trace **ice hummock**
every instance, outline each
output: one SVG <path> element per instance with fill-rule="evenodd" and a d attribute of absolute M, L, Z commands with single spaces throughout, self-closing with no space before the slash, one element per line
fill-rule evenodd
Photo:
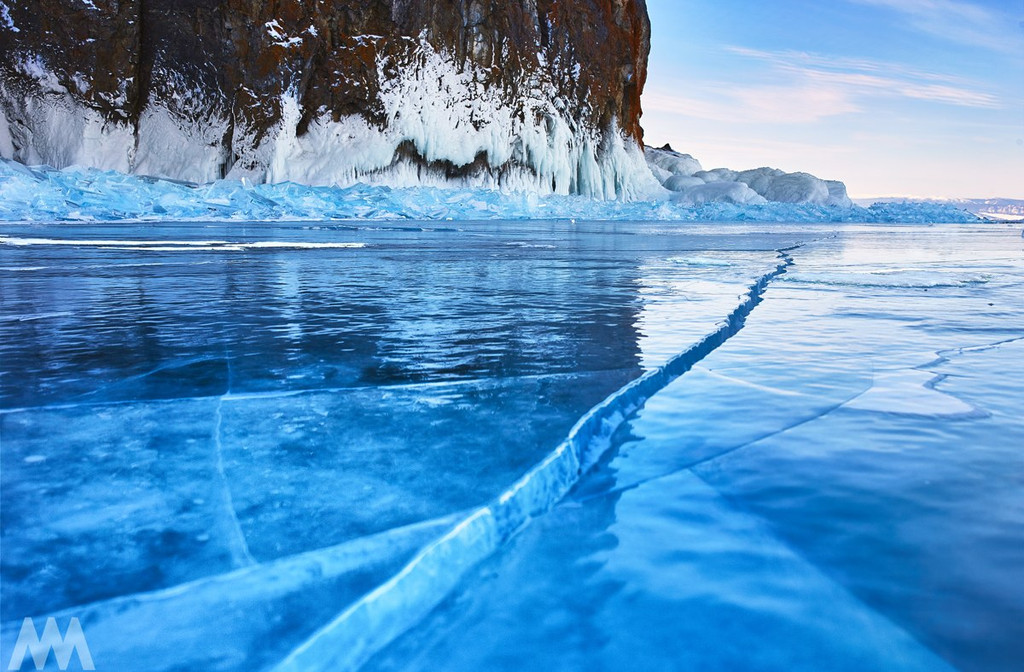
<path fill-rule="evenodd" d="M 705 171 L 699 161 L 690 155 L 677 152 L 667 145 L 661 148 L 646 147 L 645 155 L 649 166 L 663 187 L 674 193 L 672 199 L 685 204 L 698 205 L 710 202 L 723 202 L 744 205 L 763 205 L 767 203 L 807 204 L 821 206 L 832 206 L 848 209 L 854 205 L 848 196 L 845 184 L 834 180 L 824 180 L 804 172 L 788 173 L 778 169 L 765 167 L 742 171 L 720 168 Z"/>
<path fill-rule="evenodd" d="M 200 184 L 80 167 L 59 170 L 45 166 L 30 167 L 8 160 L 0 160 L 0 221 L 133 221 L 138 220 L 185 221 L 212 220 L 503 220 L 556 219 L 642 221 L 879 222 L 896 223 L 941 222 L 976 222 L 978 217 L 951 205 L 888 203 L 863 207 L 827 202 L 770 202 L 753 191 L 756 187 L 779 196 L 793 196 L 802 189 L 822 189 L 806 178 L 764 169 L 739 173 L 694 171 L 689 177 L 682 174 L 688 167 L 658 169 L 675 179 L 710 180 L 675 192 L 666 189 L 641 200 L 623 201 L 599 200 L 581 196 L 545 195 L 523 192 L 508 193 L 480 188 L 392 187 L 361 184 L 345 187 L 317 187 L 293 183 L 255 184 L 245 181 L 221 180 Z M 654 165 L 663 160 L 655 153 Z"/>

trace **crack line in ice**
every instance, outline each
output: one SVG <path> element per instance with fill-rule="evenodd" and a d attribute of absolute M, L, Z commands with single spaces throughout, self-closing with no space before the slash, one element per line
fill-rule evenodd
<path fill-rule="evenodd" d="M 330 394 L 371 390 L 396 391 L 410 391 L 486 385 L 490 384 L 497 385 L 506 381 L 546 381 L 566 379 L 577 379 L 582 375 L 596 375 L 622 372 L 627 369 L 597 369 L 549 374 L 508 375 L 411 383 L 353 385 L 349 386 L 267 391 L 240 392 L 234 393 L 229 391 L 222 395 L 190 396 L 144 399 L 139 398 L 70 402 L 6 408 L 0 408 L 0 415 L 33 412 L 66 410 L 84 407 L 92 407 L 146 404 L 168 404 L 180 402 L 221 400 L 225 402 L 238 402 L 289 398 L 310 394 Z M 77 398 L 83 399 L 96 393 L 118 388 L 124 381 L 117 381 L 92 392 L 84 393 Z M 125 380 L 140 379 L 157 372 L 178 367 L 173 365 L 159 367 L 147 373 L 134 376 Z M 217 361 L 216 358 L 202 357 L 184 361 L 189 362 Z"/>
<path fill-rule="evenodd" d="M 216 468 L 221 484 L 221 496 L 223 509 L 227 519 L 225 523 L 228 528 L 227 532 L 229 537 L 228 542 L 234 564 L 240 567 L 250 566 L 258 564 L 249 549 L 234 503 L 225 469 L 223 448 L 221 434 L 223 419 L 222 411 L 225 399 L 230 390 L 231 382 L 231 370 L 230 359 L 226 358 L 228 369 L 228 392 L 219 397 L 215 411 L 215 422 L 213 435 L 216 459 Z"/>
<path fill-rule="evenodd" d="M 196 668 L 196 659 L 204 661 L 203 654 L 220 653 L 235 646 L 232 642 L 220 639 L 225 623 L 236 622 L 239 613 L 256 610 L 254 632 L 259 632 L 255 639 L 294 636 L 292 624 L 279 618 L 295 601 L 317 596 L 322 600 L 338 600 L 339 607 L 345 604 L 337 594 L 338 586 L 358 583 L 368 569 L 381 574 L 398 564 L 396 557 L 409 557 L 424 544 L 450 528 L 470 512 L 463 510 L 440 517 L 394 527 L 329 546 L 150 591 L 132 593 L 94 602 L 70 606 L 57 612 L 35 615 L 53 617 L 61 624 L 74 615 L 88 624 L 90 642 L 95 650 L 102 650 L 108 669 L 137 669 L 141 660 L 173 660 L 199 640 L 210 643 L 185 667 Z M 152 623 L 159 623 L 160 636 L 143 653 L 138 650 L 136 633 L 149 631 Z M 6 621 L 0 631 L 0 646 L 11 646 L 21 627 L 21 621 Z"/>
<path fill-rule="evenodd" d="M 744 442 L 724 449 L 714 454 L 658 474 L 635 480 L 626 485 L 596 492 L 574 500 L 582 503 L 635 489 L 649 483 L 655 482 L 690 470 L 699 478 L 704 479 L 694 470 L 703 465 L 710 463 L 763 441 L 780 435 L 827 416 L 866 393 L 870 388 L 865 389 L 844 400 L 825 408 L 812 416 L 798 420 L 788 425 L 766 433 Z"/>
<path fill-rule="evenodd" d="M 72 316 L 75 314 L 71 312 L 51 312 L 53 313 L 48 313 L 29 315 L 22 315 L 0 316 L 0 322 L 26 322 Z"/>
<path fill-rule="evenodd" d="M 992 343 L 975 346 L 967 346 L 939 351 L 937 353 L 938 359 L 919 368 L 937 365 L 946 361 L 951 357 L 959 356 L 967 353 L 980 352 L 999 348 L 999 347 L 1024 340 L 1024 336 L 1020 336 L 999 341 Z"/>
<path fill-rule="evenodd" d="M 93 390 L 78 395 L 78 399 L 84 399 L 96 395 L 110 392 L 157 374 L 176 369 L 181 369 L 204 362 L 219 361 L 223 359 L 213 356 L 202 356 L 168 361 L 144 372 L 121 378 L 111 383 L 103 385 Z M 224 395 L 213 395 L 205 398 L 210 399 L 216 396 L 226 396 L 227 391 Z M 32 409 L 49 408 L 49 406 L 40 406 Z M 139 399 L 131 399 L 131 403 L 137 403 Z M 230 364 L 225 360 L 225 364 L 230 368 Z M 198 400 L 203 398 L 192 398 Z M 73 313 L 66 313 L 72 316 Z M 102 404 L 102 401 L 96 403 Z"/>
<path fill-rule="evenodd" d="M 926 668 L 931 672 L 959 672 L 956 668 L 926 642 L 917 634 L 892 618 L 886 613 L 864 600 L 854 590 L 835 578 L 802 550 L 774 532 L 769 520 L 758 514 L 753 512 L 739 501 L 726 493 L 694 468 L 700 465 L 694 465 L 687 470 L 697 479 L 715 492 L 732 510 L 755 519 L 767 527 L 766 533 L 774 542 L 788 550 L 794 556 L 819 573 L 821 579 L 832 586 L 848 599 L 895 632 L 904 636 L 928 655 L 933 657 L 934 663 Z M 818 417 L 822 417 L 837 409 L 832 409 Z M 795 427 L 790 427 L 777 433 L 783 433 Z"/>
<path fill-rule="evenodd" d="M 403 570 L 353 604 L 295 650 L 276 667 L 274 672 L 307 672 L 355 669 L 421 620 L 445 598 L 471 568 L 490 555 L 532 518 L 544 513 L 561 500 L 609 446 L 611 436 L 625 420 L 654 395 L 696 365 L 742 329 L 747 317 L 760 302 L 770 282 L 784 274 L 794 262 L 789 253 L 802 245 L 777 250 L 780 260 L 775 269 L 753 283 L 741 302 L 715 330 L 659 368 L 653 369 L 608 397 L 579 420 L 566 438 L 552 453 L 491 504 L 476 511 L 445 536 L 424 548 Z"/>
<path fill-rule="evenodd" d="M 710 377 L 726 381 L 741 386 L 781 396 L 798 397 L 807 397 L 808 395 L 804 393 L 771 386 L 764 385 L 721 373 L 715 370 L 704 367 L 694 367 Z"/>

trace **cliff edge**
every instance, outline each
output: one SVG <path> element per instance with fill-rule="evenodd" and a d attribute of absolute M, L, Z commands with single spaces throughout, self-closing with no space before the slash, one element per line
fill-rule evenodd
<path fill-rule="evenodd" d="M 650 29 L 645 0 L 269 0 L 38 0 L 28 3 L 0 2 L 0 155 L 28 164 L 79 165 L 200 182 L 226 177 L 264 182 L 292 181 L 310 184 L 462 185 L 615 198 L 634 196 L 657 186 L 643 159 L 640 99 L 646 76 Z"/>

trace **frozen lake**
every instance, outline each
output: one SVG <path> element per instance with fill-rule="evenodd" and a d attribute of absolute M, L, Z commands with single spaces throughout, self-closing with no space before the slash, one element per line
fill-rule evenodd
<path fill-rule="evenodd" d="M 578 222 L 0 224 L 0 526 L 4 666 L 25 617 L 80 618 L 97 670 L 519 669 L 1016 670 L 1024 651 L 1024 241 L 1019 228 L 1003 224 L 909 225 L 581 223 Z"/>

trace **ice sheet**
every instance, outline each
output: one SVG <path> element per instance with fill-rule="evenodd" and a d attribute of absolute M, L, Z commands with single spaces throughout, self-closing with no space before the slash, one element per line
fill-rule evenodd
<path fill-rule="evenodd" d="M 70 245 L 0 245 L 0 327 L 5 643 L 25 613 L 94 614 L 95 657 L 139 655 L 174 666 L 251 670 L 252 661 L 307 670 L 355 661 L 384 646 L 373 666 L 413 669 L 471 663 L 515 668 L 535 654 L 576 668 L 599 659 L 632 663 L 638 649 L 666 653 L 643 661 L 653 669 L 683 659 L 711 668 L 753 659 L 766 669 L 883 669 L 948 669 L 933 650 L 960 666 L 1006 664 L 986 650 L 1015 654 L 1013 631 L 989 647 L 998 624 L 1022 622 L 1012 569 L 1020 566 L 1019 408 L 1022 268 L 1018 230 L 1005 227 L 771 227 L 515 222 L 444 227 L 213 223 L 179 225 L 17 225 L 2 231 L 8 237 L 77 241 Z M 114 638 L 128 612 L 144 623 L 203 601 L 244 605 L 251 617 L 229 618 L 231 630 L 214 652 L 182 646 L 181 659 L 161 659 L 163 640 L 123 648 Z M 362 539 L 436 521 L 469 508 L 448 531 L 366 560 L 369 571 L 310 577 L 332 548 L 362 548 Z M 563 505 L 502 542 L 552 504 L 604 448 L 612 449 Z M 183 242 L 172 252 L 93 242 L 162 240 Z M 322 589 L 334 596 L 304 621 L 299 603 Z M 394 647 L 386 646 L 453 590 L 455 595 Z M 574 422 L 610 394 L 577 428 L 573 452 L 560 448 Z M 776 250 L 802 243 L 780 276 Z M 175 618 L 175 643 L 203 624 Z M 647 405 L 616 435 L 608 436 L 644 398 Z M 198 250 L 213 240 L 245 249 Z M 462 576 L 497 550 L 482 573 Z"/>
<path fill-rule="evenodd" d="M 231 577 L 309 554 L 481 505 L 507 489 L 563 440 L 575 422 L 594 405 L 722 324 L 751 282 L 779 264 L 775 249 L 819 233 L 781 227 L 773 236 L 752 238 L 742 230 L 689 232 L 564 222 L 476 224 L 465 229 L 406 226 L 344 227 L 203 222 L 185 225 L 19 225 L 3 231 L 4 237 L 43 243 L 0 246 L 0 318 L 3 556 L 4 622 L 17 624 L 24 615 L 89 613 L 97 637 L 93 656 L 116 660 L 144 646 L 146 661 L 157 661 L 167 642 L 137 642 L 129 652 L 112 637 L 130 613 L 151 624 L 161 609 L 187 609 L 223 589 L 228 604 L 249 604 L 256 614 L 231 625 L 231 638 L 213 652 L 180 647 L 189 660 L 166 659 L 166 666 L 206 666 L 211 654 L 224 669 L 239 669 L 267 654 L 258 633 L 274 632 L 280 656 L 345 607 L 344 599 L 307 616 L 311 621 L 275 626 L 262 617 L 322 585 L 298 580 L 285 590 L 274 577 L 263 600 L 249 581 L 245 600 Z M 329 590 L 352 597 L 389 578 L 375 574 L 372 583 L 340 581 Z M 663 267 L 670 282 L 640 293 L 638 275 Z M 207 626 L 175 615 L 172 642 Z M 664 345 L 663 357 L 641 360 L 639 340 Z M 641 325 L 637 316 L 646 302 L 665 319 Z M 717 259 L 717 265 L 664 262 L 689 257 Z M 181 588 L 182 600 L 160 597 Z"/>
<path fill-rule="evenodd" d="M 479 669 L 496 670 L 550 669 L 557 670 L 750 670 L 785 672 L 885 670 L 949 672 L 953 669 L 882 616 L 868 608 L 773 535 L 764 522 L 739 510 L 691 473 L 684 472 L 645 487 L 578 504 L 564 504 L 516 538 L 505 552 L 474 571 L 453 602 L 367 664 L 365 670 Z"/>
<path fill-rule="evenodd" d="M 368 669 L 522 669 L 526 667 L 621 669 L 827 669 L 1014 670 L 1021 653 L 1024 596 L 1018 584 L 1024 517 L 1020 496 L 1024 431 L 1019 412 L 1024 313 L 1018 290 L 1024 275 L 1016 232 L 994 227 L 985 232 L 857 230 L 795 250 L 793 268 L 771 285 L 742 330 L 691 371 L 654 396 L 612 440 L 613 450 L 553 513 L 535 522 L 502 553 L 469 576 L 445 605 L 370 662 Z M 912 275 L 915 282 L 864 283 L 868 271 Z M 989 276 L 982 285 L 949 281 L 976 272 Z"/>

